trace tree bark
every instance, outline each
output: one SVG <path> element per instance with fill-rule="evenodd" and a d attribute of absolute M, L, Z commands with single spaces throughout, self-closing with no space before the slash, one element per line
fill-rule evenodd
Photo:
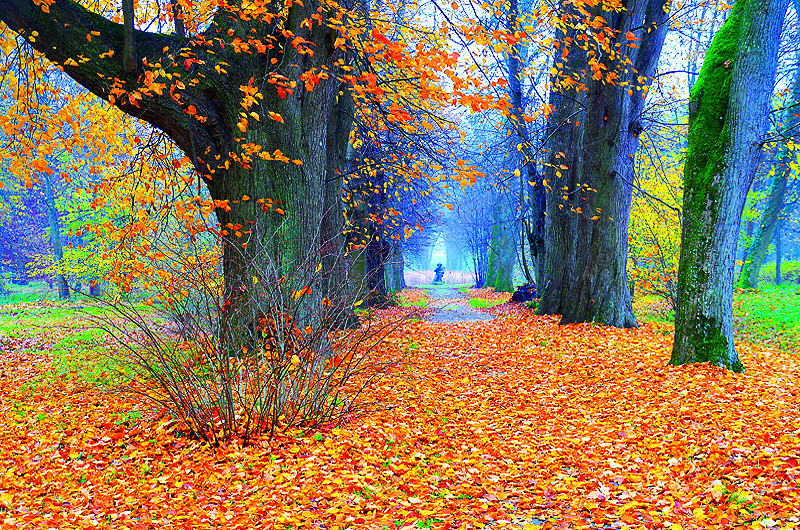
<path fill-rule="evenodd" d="M 644 106 L 643 92 L 638 89 L 642 81 L 647 87 L 655 70 L 669 23 L 665 0 L 622 1 L 625 9 L 619 12 L 605 12 L 600 4 L 588 10 L 591 16 L 602 16 L 615 33 L 606 65 L 593 64 L 597 69 L 594 75 L 591 67 L 595 58 L 583 48 L 574 23 L 558 33 L 558 40 L 565 48 L 554 58 L 556 70 L 563 63 L 563 72 L 552 76 L 550 100 L 553 110 L 546 131 L 544 178 L 549 194 L 546 207 L 545 236 L 545 259 L 540 314 L 561 314 L 561 324 L 592 321 L 618 327 L 636 327 L 627 282 L 628 221 L 631 207 L 634 160 L 642 130 L 640 119 Z M 580 17 L 568 3 L 562 3 L 561 14 L 565 17 Z M 638 48 L 627 47 L 626 37 L 631 34 L 637 37 Z M 603 66 L 620 78 L 610 83 Z M 632 67 L 621 66 L 627 56 Z M 572 88 L 577 83 L 583 84 L 583 89 Z"/>
<path fill-rule="evenodd" d="M 406 287 L 404 276 L 404 265 L 403 250 L 399 241 L 393 240 L 389 243 L 390 248 L 386 268 L 386 274 L 385 285 L 387 294 L 390 296 Z"/>
<path fill-rule="evenodd" d="M 781 285 L 782 281 L 782 275 L 781 271 L 782 257 L 781 229 L 781 224 L 779 221 L 775 233 L 775 242 L 776 264 L 776 274 L 775 279 L 776 285 Z"/>
<path fill-rule="evenodd" d="M 684 210 L 678 280 L 674 346 L 670 363 L 676 365 L 697 362 L 706 362 L 738 372 L 745 370 L 734 347 L 732 324 L 732 292 L 735 255 L 744 203 L 760 157 L 776 70 L 778 47 L 787 0 L 737 0 L 729 17 L 712 41 L 690 100 L 688 152 L 684 172 Z"/>
<path fill-rule="evenodd" d="M 53 251 L 54 265 L 60 270 L 57 274 L 57 280 L 59 296 L 59 300 L 68 300 L 70 297 L 69 287 L 66 276 L 61 268 L 63 265 L 63 251 L 58 214 L 55 204 L 55 196 L 50 175 L 43 173 L 40 175 L 45 185 L 45 198 L 49 228 L 49 237 Z"/>
<path fill-rule="evenodd" d="M 137 67 L 136 62 L 135 31 L 134 0 L 122 0 L 123 26 L 123 67 L 126 72 L 135 72 Z"/>
<path fill-rule="evenodd" d="M 746 225 L 745 231 L 748 241 L 752 241 L 754 222 L 753 220 L 749 220 Z M 743 250 L 742 259 L 742 267 L 740 273 L 744 270 L 745 264 L 748 260 L 749 246 L 745 246 Z"/>
<path fill-rule="evenodd" d="M 486 285 L 493 288 L 498 292 L 513 292 L 513 275 L 516 258 L 516 240 L 514 227 L 515 223 L 513 196 L 507 190 L 503 190 L 496 199 L 492 233 L 492 237 L 489 244 L 489 255 L 486 276 Z"/>
<path fill-rule="evenodd" d="M 739 286 L 743 288 L 757 288 L 759 273 L 778 224 L 780 215 L 784 206 L 788 180 L 792 172 L 791 166 L 794 162 L 795 153 L 785 142 L 780 147 L 780 152 L 771 184 L 766 205 L 761 217 L 756 234 L 751 243 L 743 263 Z M 786 101 L 781 123 L 780 131 L 792 135 L 800 125 L 797 106 L 800 102 L 800 60 L 795 67 L 794 78 L 790 96 Z"/>

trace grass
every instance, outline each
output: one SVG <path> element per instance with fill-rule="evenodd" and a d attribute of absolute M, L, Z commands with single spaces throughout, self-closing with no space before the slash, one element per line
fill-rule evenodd
<path fill-rule="evenodd" d="M 734 295 L 734 324 L 738 334 L 751 340 L 761 341 L 775 344 L 782 348 L 795 348 L 800 346 L 800 286 L 793 283 L 784 283 L 780 286 L 762 281 L 758 290 L 739 290 Z"/>
<path fill-rule="evenodd" d="M 400 292 L 396 293 L 395 297 L 398 305 L 401 307 L 416 307 L 427 308 L 430 301 L 430 297 L 427 288 L 416 288 L 412 289 L 406 289 Z"/>
<path fill-rule="evenodd" d="M 7 281 L 4 286 L 7 291 L 5 294 L 0 294 L 0 305 L 5 305 L 23 303 L 32 303 L 42 300 L 51 301 L 57 299 L 57 290 L 51 290 L 46 282 L 32 282 L 27 285 L 15 285 Z"/>
<path fill-rule="evenodd" d="M 794 283 L 786 282 L 779 286 L 769 282 L 761 282 L 759 289 L 735 291 L 733 297 L 734 328 L 737 339 L 745 339 L 750 341 L 773 344 L 781 348 L 800 348 L 800 286 Z M 634 299 L 634 312 L 641 323 L 652 322 L 660 324 L 674 324 L 674 313 L 664 301 L 654 296 L 645 296 Z"/>
<path fill-rule="evenodd" d="M 433 270 L 421 271 L 406 269 L 404 273 L 405 280 L 408 285 L 413 287 L 430 286 L 434 278 L 434 274 Z M 474 274 L 470 271 L 456 271 L 446 270 L 443 279 L 445 285 L 452 287 L 457 286 L 470 285 L 474 284 Z"/>
<path fill-rule="evenodd" d="M 26 286 L 6 285 L 10 292 L 0 297 L 0 335 L 17 342 L 22 352 L 43 353 L 48 360 L 46 368 L 27 381 L 26 386 L 30 388 L 51 384 L 56 381 L 73 381 L 92 386 L 107 386 L 114 385 L 116 369 L 110 355 L 109 346 L 113 342 L 98 326 L 92 317 L 114 316 L 110 308 L 82 303 L 94 304 L 96 302 L 75 297 L 67 303 L 58 303 L 56 291 L 50 291 L 46 283 L 33 282 Z M 136 306 L 139 311 L 152 311 L 148 306 Z"/>
<path fill-rule="evenodd" d="M 472 298 L 468 301 L 468 305 L 474 308 L 489 308 L 505 303 L 505 300 L 490 300 L 479 298 Z"/>

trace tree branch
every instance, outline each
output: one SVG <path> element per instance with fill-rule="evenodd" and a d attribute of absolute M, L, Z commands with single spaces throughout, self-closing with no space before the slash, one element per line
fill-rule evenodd
<path fill-rule="evenodd" d="M 0 0 L 0 19 L 78 83 L 96 95 L 130 115 L 144 120 L 163 131 L 187 153 L 193 152 L 193 142 L 197 151 L 211 146 L 213 152 L 219 152 L 222 147 L 215 142 L 215 133 L 212 127 L 204 126 L 186 114 L 185 109 L 191 103 L 213 123 L 219 123 L 208 92 L 188 87 L 180 90 L 165 90 L 160 94 L 151 90 L 132 99 L 131 94 L 143 88 L 143 65 L 158 65 L 164 62 L 164 68 L 173 67 L 183 40 L 175 36 L 135 31 L 136 64 L 126 66 L 124 59 L 125 42 L 123 25 L 114 23 L 70 0 L 54 0 L 48 5 L 42 1 L 42 8 L 29 0 Z"/>

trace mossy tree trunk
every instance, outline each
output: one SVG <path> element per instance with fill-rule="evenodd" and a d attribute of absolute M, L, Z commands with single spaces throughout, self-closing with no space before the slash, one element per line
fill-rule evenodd
<path fill-rule="evenodd" d="M 754 237 L 746 254 L 746 258 L 743 263 L 739 286 L 743 288 L 757 288 L 759 274 L 768 250 L 770 243 L 773 239 L 785 201 L 788 180 L 791 175 L 795 157 L 795 151 L 788 146 L 788 140 L 781 146 L 769 192 L 766 205 L 762 214 Z M 795 66 L 793 85 L 789 96 L 785 102 L 781 120 L 780 131 L 790 135 L 794 134 L 800 126 L 800 119 L 797 106 L 800 102 L 800 60 Z"/>
<path fill-rule="evenodd" d="M 0 19 L 84 87 L 123 110 L 165 132 L 192 161 L 216 201 L 228 201 L 216 211 L 225 239 L 222 257 L 230 327 L 241 326 L 232 315 L 253 313 L 250 291 L 253 268 L 276 264 L 288 268 L 298 260 L 318 260 L 326 197 L 326 180 L 342 151 L 341 136 L 328 134 L 332 116 L 337 116 L 334 127 L 346 137 L 352 121 L 352 112 L 336 112 L 352 96 L 336 79 L 351 59 L 334 44 L 339 33 L 324 24 L 308 24 L 320 11 L 324 20 L 337 15 L 317 0 L 273 6 L 282 16 L 238 16 L 254 6 L 249 2 L 235 1 L 218 8 L 206 31 L 187 39 L 171 35 L 134 31 L 135 64 L 125 64 L 122 57 L 133 47 L 125 45 L 124 28 L 70 0 L 53 0 L 46 12 L 31 0 L 3 0 Z M 310 72 L 327 72 L 311 90 L 306 89 L 301 76 Z M 268 158 L 278 150 L 288 159 L 301 161 L 303 165 Z M 266 198 L 285 211 L 284 215 L 263 207 Z M 279 114 L 284 123 L 270 119 L 270 112 Z M 328 200 L 327 211 L 335 215 L 334 206 Z M 89 57 L 89 61 L 77 62 L 78 57 Z"/>
<path fill-rule="evenodd" d="M 591 56 L 576 37 L 583 35 L 570 24 L 558 33 L 558 41 L 567 49 L 555 54 L 555 67 L 561 72 L 551 78 L 550 103 L 554 109 L 547 124 L 543 180 L 547 185 L 544 269 L 541 288 L 540 314 L 562 314 L 561 323 L 594 321 L 617 327 L 636 327 L 627 283 L 628 223 L 631 205 L 634 161 L 643 127 L 640 120 L 644 105 L 641 81 L 648 83 L 655 70 L 669 24 L 666 0 L 626 1 L 621 12 L 606 12 L 602 3 L 587 9 L 592 16 L 602 16 L 617 37 L 611 39 L 613 53 L 602 53 L 605 68 L 618 73 L 619 79 L 611 83 L 603 71 L 595 78 L 591 65 L 597 54 Z M 561 3 L 561 16 L 582 18 L 569 3 Z M 625 40 L 630 33 L 639 39 L 634 44 Z M 579 82 L 584 88 L 574 89 Z"/>
<path fill-rule="evenodd" d="M 403 249 L 401 243 L 392 238 L 389 242 L 390 249 L 388 259 L 386 266 L 386 275 L 385 284 L 387 295 L 391 296 L 406 287 L 404 276 L 404 262 Z"/>
<path fill-rule="evenodd" d="M 732 290 L 736 248 L 746 196 L 756 170 L 766 130 L 777 61 L 778 45 L 787 4 L 787 0 L 737 0 L 729 17 L 712 41 L 690 99 L 688 149 L 684 172 L 684 216 L 678 277 L 675 334 L 671 364 L 678 365 L 695 362 L 706 362 L 738 372 L 745 370 L 734 347 L 732 324 Z"/>
<path fill-rule="evenodd" d="M 782 274 L 781 270 L 782 258 L 783 255 L 782 252 L 781 229 L 782 227 L 780 222 L 779 222 L 775 232 L 775 242 L 776 264 L 776 270 L 775 281 L 776 285 L 781 285 L 782 281 Z"/>

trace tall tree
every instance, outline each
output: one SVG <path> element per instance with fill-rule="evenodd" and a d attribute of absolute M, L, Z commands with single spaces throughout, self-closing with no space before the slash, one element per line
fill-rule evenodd
<path fill-rule="evenodd" d="M 546 131 L 543 183 L 549 187 L 545 226 L 545 263 L 540 308 L 540 314 L 562 314 L 561 323 L 595 321 L 618 327 L 636 327 L 626 275 L 629 217 L 631 208 L 634 159 L 638 147 L 644 98 L 656 68 L 669 23 L 668 2 L 664 0 L 637 1 L 625 0 L 617 11 L 606 11 L 604 3 L 588 4 L 561 2 L 557 39 L 561 47 L 555 54 L 550 97 L 551 113 Z"/>
<path fill-rule="evenodd" d="M 330 23 L 316 23 L 318 19 L 342 20 L 342 12 L 316 1 L 290 3 L 284 13 L 283 4 L 226 3 L 217 9 L 206 29 L 187 40 L 171 35 L 130 30 L 131 18 L 125 15 L 126 27 L 116 24 L 70 0 L 55 0 L 41 6 L 31 0 L 4 0 L 0 6 L 0 19 L 84 87 L 123 110 L 165 132 L 190 158 L 218 204 L 217 217 L 227 236 L 223 251 L 226 298 L 232 307 L 228 315 L 244 314 L 250 302 L 248 290 L 250 270 L 262 258 L 285 264 L 318 251 L 323 213 L 326 209 L 324 187 L 329 158 L 338 156 L 339 141 L 330 146 L 328 131 L 332 118 L 351 122 L 353 116 L 335 112 L 338 101 L 352 97 L 337 81 L 349 61 L 338 32 Z"/>
<path fill-rule="evenodd" d="M 684 211 L 678 279 L 674 345 L 670 364 L 677 365 L 693 362 L 707 362 L 739 372 L 744 370 L 734 347 L 732 323 L 732 294 L 735 254 L 745 200 L 760 157 L 767 125 L 778 54 L 777 50 L 788 0 L 737 0 L 729 17 L 715 37 L 707 53 L 699 76 L 690 96 L 688 150 L 684 173 Z"/>
<path fill-rule="evenodd" d="M 63 253 L 61 230 L 56 203 L 56 198 L 52 181 L 52 176 L 45 171 L 40 175 L 40 179 L 44 181 L 45 189 L 45 204 L 47 212 L 49 231 L 49 237 L 53 252 L 53 259 L 59 269 L 62 267 Z M 58 287 L 59 299 L 66 300 L 70 298 L 69 287 L 66 276 L 62 269 L 56 275 Z"/>

